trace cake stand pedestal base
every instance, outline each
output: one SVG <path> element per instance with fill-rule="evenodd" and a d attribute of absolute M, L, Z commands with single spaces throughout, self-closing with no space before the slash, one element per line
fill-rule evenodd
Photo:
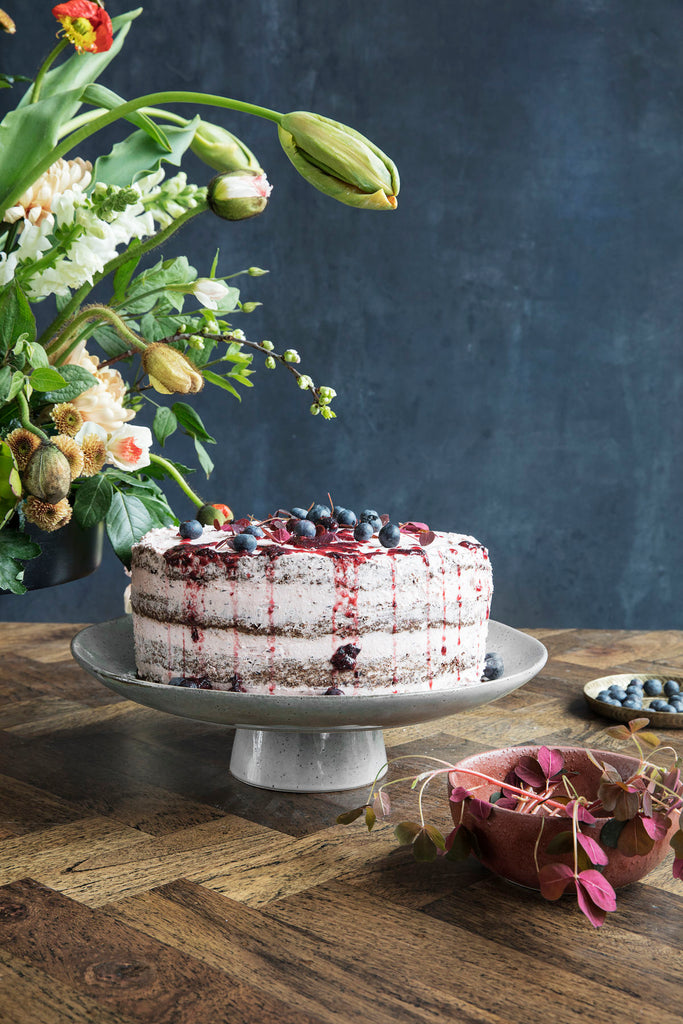
<path fill-rule="evenodd" d="M 235 733 L 230 768 L 232 775 L 240 781 L 258 788 L 289 792 L 334 792 L 370 786 L 375 778 L 385 774 L 387 758 L 382 729 L 348 729 L 330 731 L 302 731 L 291 729 L 263 729 L 238 726 Z"/>

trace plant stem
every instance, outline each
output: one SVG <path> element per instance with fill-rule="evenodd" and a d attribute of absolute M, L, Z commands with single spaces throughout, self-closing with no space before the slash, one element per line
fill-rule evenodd
<path fill-rule="evenodd" d="M 276 111 L 253 104 L 220 96 L 190 91 L 164 91 L 143 96 L 105 112 L 93 121 L 85 125 L 67 137 L 48 154 L 26 171 L 21 177 L 0 200 L 0 218 L 4 213 L 29 186 L 33 184 L 50 165 L 98 131 L 142 108 L 162 103 L 188 103 L 225 108 L 247 113 L 267 119 L 279 124 L 284 116 Z"/>
<path fill-rule="evenodd" d="M 87 282 L 76 291 L 69 302 L 55 319 L 43 332 L 37 342 L 48 350 L 51 344 L 49 340 L 55 332 L 59 331 L 80 306 L 83 301 L 94 287 L 131 257 L 131 252 L 127 249 L 108 262 L 100 273 L 95 275 L 92 284 Z M 134 254 L 143 256 L 164 242 L 193 217 L 203 212 L 209 207 L 205 201 L 198 201 L 198 205 L 173 221 L 170 225 L 147 240 L 134 250 Z"/>
<path fill-rule="evenodd" d="M 43 441 L 47 442 L 49 440 L 48 435 L 30 421 L 30 412 L 25 392 L 21 391 L 16 395 L 19 406 L 20 414 L 20 420 L 23 428 L 36 435 Z"/>
<path fill-rule="evenodd" d="M 68 322 L 62 331 L 55 336 L 46 348 L 46 353 L 55 355 L 57 363 L 67 357 L 78 342 L 78 334 L 82 326 L 87 323 L 103 321 L 111 325 L 122 339 L 138 351 L 143 351 L 147 346 L 144 340 L 127 327 L 124 321 L 111 307 L 104 305 L 92 305 L 84 308 Z"/>
<path fill-rule="evenodd" d="M 183 491 L 198 508 L 205 504 L 205 503 L 189 486 L 185 480 L 181 475 L 169 461 L 151 452 L 150 457 L 151 462 L 155 463 L 164 468 L 167 472 Z"/>
<path fill-rule="evenodd" d="M 39 97 L 43 82 L 44 77 L 49 68 L 59 54 L 68 44 L 68 39 L 64 37 L 60 39 L 41 66 L 34 81 L 30 102 L 31 104 L 36 103 Z"/>

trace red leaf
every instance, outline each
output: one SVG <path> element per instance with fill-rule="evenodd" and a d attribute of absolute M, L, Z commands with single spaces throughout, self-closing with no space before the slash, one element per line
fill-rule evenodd
<path fill-rule="evenodd" d="M 661 815 L 655 815 L 651 817 L 641 817 L 641 821 L 644 828 L 648 835 L 654 840 L 658 840 L 664 838 L 671 824 L 670 819 L 666 818 Z"/>
<path fill-rule="evenodd" d="M 589 837 L 579 832 L 577 838 L 579 843 L 586 853 L 593 864 L 598 865 L 606 865 L 608 862 L 608 856 L 596 841 Z"/>
<path fill-rule="evenodd" d="M 539 883 L 541 892 L 544 898 L 552 901 L 560 898 L 564 892 L 568 884 L 573 880 L 574 876 L 573 870 L 567 865 L 554 863 L 543 866 L 540 870 L 538 874 Z"/>
<path fill-rule="evenodd" d="M 626 821 L 617 841 L 617 849 L 626 856 L 646 855 L 652 849 L 654 842 L 644 827 L 642 819 L 636 817 Z"/>
<path fill-rule="evenodd" d="M 411 521 L 406 523 L 400 524 L 400 532 L 405 533 L 418 534 L 425 531 L 429 531 L 429 526 L 424 523 Z"/>
<path fill-rule="evenodd" d="M 595 904 L 579 882 L 576 887 L 577 899 L 580 910 L 588 919 L 595 928 L 599 927 L 604 923 L 606 916 L 606 911 Z"/>
<path fill-rule="evenodd" d="M 683 858 L 675 858 L 673 864 L 673 877 L 679 880 L 683 881 Z"/>
<path fill-rule="evenodd" d="M 504 796 L 496 802 L 495 807 L 513 810 L 517 809 L 518 802 L 518 798 L 515 796 Z"/>
<path fill-rule="evenodd" d="M 421 531 L 418 536 L 420 545 L 424 547 L 430 545 L 436 538 L 436 534 L 432 531 Z"/>
<path fill-rule="evenodd" d="M 390 515 L 386 514 L 382 514 L 381 516 L 380 514 L 380 520 L 383 526 L 390 522 Z"/>
<path fill-rule="evenodd" d="M 578 803 L 577 814 L 577 820 L 580 822 L 591 825 L 596 823 L 597 819 L 591 814 L 583 804 Z M 577 802 L 572 800 L 567 803 L 566 808 L 566 812 L 568 816 L 573 817 L 574 809 Z"/>
<path fill-rule="evenodd" d="M 489 817 L 494 807 L 487 801 L 477 798 L 473 798 L 469 807 L 470 810 L 473 816 L 479 820 L 484 821 Z"/>
<path fill-rule="evenodd" d="M 269 531 L 270 535 L 275 542 L 279 544 L 287 543 L 291 539 L 291 535 L 285 528 L 281 528 L 277 529 L 273 529 Z"/>
<path fill-rule="evenodd" d="M 546 777 L 539 763 L 535 757 L 527 756 L 523 756 L 515 767 L 515 773 L 518 777 L 521 780 L 534 788 L 544 788 L 546 781 Z"/>
<path fill-rule="evenodd" d="M 564 760 L 562 755 L 559 750 L 549 748 L 542 746 L 539 750 L 537 758 L 540 767 L 548 780 L 562 772 L 564 765 Z"/>
<path fill-rule="evenodd" d="M 469 798 L 471 794 L 468 790 L 463 787 L 459 786 L 454 788 L 449 797 L 450 801 L 454 803 L 460 803 Z"/>
<path fill-rule="evenodd" d="M 594 904 L 606 911 L 616 911 L 616 894 L 612 886 L 598 870 L 589 869 L 579 873 L 577 880 L 579 886 L 583 888 Z"/>

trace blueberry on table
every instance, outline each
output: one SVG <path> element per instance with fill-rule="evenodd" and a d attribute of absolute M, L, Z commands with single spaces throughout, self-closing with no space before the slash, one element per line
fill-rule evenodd
<path fill-rule="evenodd" d="M 363 542 L 370 540 L 372 538 L 374 531 L 372 526 L 370 523 L 361 521 L 354 529 L 354 537 L 356 541 Z"/>
<path fill-rule="evenodd" d="M 651 678 L 644 682 L 644 691 L 647 696 L 657 696 L 662 694 L 663 690 L 661 682 L 659 679 Z"/>
<path fill-rule="evenodd" d="M 658 712 L 665 711 L 669 706 L 666 700 L 661 699 L 657 699 L 650 702 L 649 710 Z"/>
<path fill-rule="evenodd" d="M 485 655 L 485 661 L 482 678 L 491 681 L 500 678 L 504 672 L 504 664 L 502 656 L 496 652 L 490 652 Z"/>
<path fill-rule="evenodd" d="M 203 526 L 198 520 L 194 519 L 179 523 L 179 534 L 184 539 L 197 539 L 203 534 Z"/>
<path fill-rule="evenodd" d="M 247 533 L 242 533 L 235 536 L 232 541 L 232 545 L 235 551 L 252 553 L 257 547 L 257 538 L 251 534 Z"/>
<path fill-rule="evenodd" d="M 638 697 L 630 696 L 630 695 L 620 702 L 622 707 L 626 708 L 639 710 L 643 708 L 642 700 Z"/>
<path fill-rule="evenodd" d="M 609 688 L 609 692 L 611 696 L 615 698 L 620 702 L 626 699 L 628 695 L 624 689 L 616 685 L 614 685 Z"/>
<path fill-rule="evenodd" d="M 597 695 L 595 699 L 598 701 L 610 704 L 612 703 L 612 698 L 608 691 L 609 690 L 601 690 Z"/>
<path fill-rule="evenodd" d="M 674 680 L 667 680 L 664 685 L 664 693 L 667 697 L 671 697 L 680 693 L 680 686 L 678 682 Z"/>
<path fill-rule="evenodd" d="M 400 543 L 401 536 L 399 527 L 396 524 L 388 523 L 380 529 L 378 536 L 380 543 L 386 548 L 390 548 L 397 547 Z"/>
<path fill-rule="evenodd" d="M 295 536 L 308 538 L 312 538 L 316 536 L 316 525 L 311 521 L 306 519 L 302 519 L 296 521 L 293 525 L 292 532 Z"/>

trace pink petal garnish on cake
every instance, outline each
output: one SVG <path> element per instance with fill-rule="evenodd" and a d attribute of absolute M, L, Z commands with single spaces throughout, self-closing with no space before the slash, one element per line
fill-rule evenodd
<path fill-rule="evenodd" d="M 429 526 L 425 523 L 410 521 L 406 523 L 400 524 L 400 530 L 402 533 L 417 534 L 424 532 L 430 532 Z"/>

